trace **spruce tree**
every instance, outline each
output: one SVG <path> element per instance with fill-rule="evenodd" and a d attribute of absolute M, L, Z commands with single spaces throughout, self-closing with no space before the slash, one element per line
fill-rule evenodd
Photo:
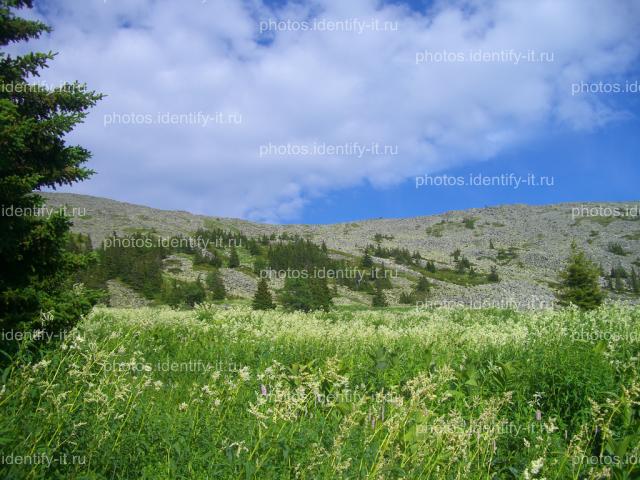
<path fill-rule="evenodd" d="M 593 309 L 601 305 L 604 299 L 604 294 L 601 290 L 599 284 L 599 269 L 586 255 L 582 250 L 578 249 L 574 241 L 571 246 L 571 252 L 566 267 L 560 274 L 561 284 L 558 294 L 559 304 L 564 305 L 573 304 L 584 310 Z"/>
<path fill-rule="evenodd" d="M 3 213 L 0 218 L 0 329 L 32 328 L 42 311 L 53 318 L 44 327 L 49 331 L 68 329 L 91 307 L 91 298 L 80 294 L 81 289 L 73 287 L 73 272 L 85 264 L 85 257 L 65 251 L 71 222 L 62 212 L 49 216 L 38 214 L 45 201 L 37 192 L 43 188 L 55 188 L 87 179 L 93 172 L 84 166 L 91 154 L 80 146 L 67 145 L 65 138 L 101 97 L 77 82 L 53 88 L 28 83 L 29 78 L 37 77 L 54 57 L 53 53 L 29 53 L 19 56 L 12 56 L 2 50 L 0 55 L 0 207 Z M 0 0 L 0 47 L 38 37 L 51 31 L 45 24 L 16 16 L 15 9 L 32 8 L 32 0 Z"/>
<path fill-rule="evenodd" d="M 364 255 L 362 258 L 361 263 L 361 267 L 365 268 L 369 268 L 373 267 L 374 263 L 372 258 L 369 253 L 368 250 L 365 250 Z"/>
<path fill-rule="evenodd" d="M 421 276 L 418 281 L 415 288 L 415 291 L 419 293 L 429 293 L 431 285 L 427 278 L 423 276 Z"/>
<path fill-rule="evenodd" d="M 286 277 L 284 287 L 280 294 L 280 302 L 286 311 L 298 310 L 307 312 L 315 310 L 323 310 L 328 311 L 331 307 L 332 303 L 331 298 L 331 293 L 325 278 L 308 278 L 296 277 L 298 278 Z"/>
<path fill-rule="evenodd" d="M 240 262 L 238 254 L 236 249 L 235 246 L 231 247 L 230 255 L 228 263 L 229 268 L 236 268 L 240 266 Z"/>
<path fill-rule="evenodd" d="M 372 299 L 372 306 L 375 307 L 384 307 L 388 306 L 388 304 L 383 290 L 378 286 L 377 286 L 374 292 Z"/>
<path fill-rule="evenodd" d="M 631 271 L 630 280 L 630 286 L 632 291 L 636 294 L 640 293 L 640 285 L 638 279 L 637 274 L 634 268 L 632 267 Z"/>
<path fill-rule="evenodd" d="M 223 300 L 226 296 L 226 290 L 221 276 L 219 270 L 214 270 L 216 271 L 209 272 L 206 278 L 206 282 L 207 286 L 211 292 L 211 300 Z"/>
<path fill-rule="evenodd" d="M 253 299 L 252 305 L 254 309 L 259 310 L 267 310 L 275 308 L 270 290 L 266 279 L 262 278 L 258 283 L 256 292 Z"/>

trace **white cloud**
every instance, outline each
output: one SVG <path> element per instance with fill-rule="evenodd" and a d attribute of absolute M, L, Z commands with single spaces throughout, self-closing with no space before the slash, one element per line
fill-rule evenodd
<path fill-rule="evenodd" d="M 273 221 L 295 219 L 308 198 L 367 181 L 379 186 L 392 185 L 408 177 L 490 157 L 506 147 L 535 138 L 551 128 L 597 128 L 621 115 L 599 95 L 571 95 L 571 83 L 623 77 L 632 68 L 640 50 L 640 5 L 632 0 L 611 2 L 592 0 L 527 0 L 438 2 L 429 12 L 419 13 L 397 5 L 379 6 L 376 0 L 315 0 L 304 5 L 297 3 L 275 9 L 255 0 L 187 0 L 183 1 L 121 0 L 58 1 L 56 7 L 45 4 L 42 17 L 55 27 L 53 34 L 37 42 L 38 47 L 61 52 L 44 77 L 53 81 L 78 79 L 108 95 L 71 137 L 94 152 L 92 166 L 99 174 L 72 190 L 162 207 Z M 218 112 L 242 114 L 241 125 L 104 125 L 105 114 L 150 114 L 155 118 L 158 112 L 211 114 Z M 260 20 L 310 20 L 315 19 L 397 22 L 397 31 L 362 32 L 326 31 L 280 31 L 259 35 Z M 329 145 L 376 144 L 397 148 L 398 155 L 353 155 L 343 156 L 259 155 L 260 145 L 310 145 L 315 142 Z M 416 66 L 416 52 L 549 52 L 553 62 L 427 62 Z"/>

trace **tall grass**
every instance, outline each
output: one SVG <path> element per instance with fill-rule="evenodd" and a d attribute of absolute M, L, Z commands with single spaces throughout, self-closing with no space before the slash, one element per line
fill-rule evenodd
<path fill-rule="evenodd" d="M 116 310 L 98 309 L 38 362 L 17 362 L 4 373 L 0 397 L 0 478 L 276 478 L 448 478 L 637 478 L 640 432 L 638 358 L 640 347 L 640 308 L 608 306 L 587 314 L 572 310 L 529 313 L 495 310 L 446 309 L 416 312 L 339 312 L 308 314 L 262 313 L 238 306 L 227 310 L 205 305 L 189 313 L 162 309 Z"/>

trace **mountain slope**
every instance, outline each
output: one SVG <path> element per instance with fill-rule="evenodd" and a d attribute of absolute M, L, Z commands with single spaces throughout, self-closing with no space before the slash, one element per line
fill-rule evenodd
<path fill-rule="evenodd" d="M 401 219 L 378 219 L 328 225 L 269 225 L 234 219 L 194 215 L 187 212 L 161 210 L 89 196 L 63 193 L 45 193 L 48 208 L 58 208 L 66 204 L 68 214 L 74 214 L 74 231 L 89 234 L 95 246 L 115 231 L 119 234 L 150 230 L 161 236 L 181 234 L 188 235 L 202 227 L 218 227 L 252 236 L 287 233 L 300 235 L 319 244 L 324 241 L 334 256 L 361 256 L 365 245 L 378 243 L 384 247 L 397 247 L 419 252 L 422 258 L 434 261 L 439 269 L 453 268 L 452 252 L 457 249 L 470 260 L 476 271 L 486 273 L 495 265 L 501 278 L 500 283 L 471 286 L 458 285 L 447 278 L 432 278 L 435 287 L 429 301 L 439 304 L 463 303 L 474 306 L 514 306 L 522 308 L 547 306 L 553 302 L 553 291 L 551 287 L 564 263 L 573 239 L 606 272 L 619 265 L 627 271 L 640 266 L 640 220 L 637 203 L 563 204 L 540 206 L 513 205 L 448 212 L 438 215 Z M 373 258 L 397 274 L 392 280 L 394 288 L 388 295 L 393 304 L 401 291 L 411 286 L 420 274 L 409 266 L 397 264 L 391 259 Z M 225 279 L 238 296 L 250 296 L 257 280 L 249 278 L 236 278 L 238 286 L 227 272 Z M 338 303 L 363 303 L 368 300 L 342 291 Z M 636 303 L 637 297 L 624 294 L 621 299 Z M 612 244 L 622 247 L 622 255 Z"/>

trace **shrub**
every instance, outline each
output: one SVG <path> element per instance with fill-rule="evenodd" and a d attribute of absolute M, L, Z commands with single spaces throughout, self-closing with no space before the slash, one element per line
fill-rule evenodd
<path fill-rule="evenodd" d="M 610 253 L 621 256 L 626 256 L 628 253 L 622 246 L 620 243 L 614 242 L 612 242 L 608 244 L 607 249 Z"/>

